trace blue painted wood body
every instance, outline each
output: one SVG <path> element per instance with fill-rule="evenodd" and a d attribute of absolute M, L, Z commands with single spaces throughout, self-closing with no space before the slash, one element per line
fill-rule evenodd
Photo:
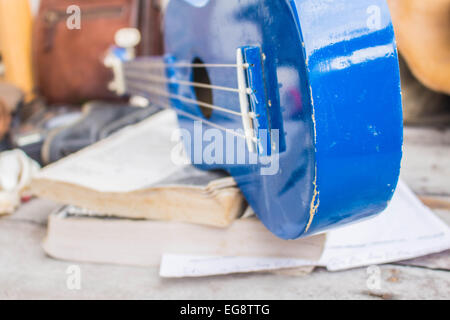
<path fill-rule="evenodd" d="M 214 164 L 196 163 L 202 169 L 224 169 L 233 175 L 248 202 L 268 229 L 281 238 L 293 239 L 372 216 L 386 209 L 398 182 L 402 152 L 402 115 L 398 61 L 393 29 L 385 0 L 172 0 L 167 9 L 164 28 L 166 51 L 176 62 L 191 62 L 198 58 L 209 64 L 236 63 L 236 48 L 257 45 L 265 55 L 264 65 L 265 93 L 272 106 L 266 103 L 271 129 L 278 129 L 285 145 L 277 152 L 280 170 L 274 175 L 261 175 L 261 165 Z M 212 84 L 237 88 L 236 70 L 229 68 L 207 68 Z M 240 111 L 237 93 L 213 90 L 213 104 Z M 242 129 L 242 120 L 237 116 L 214 111 L 209 121 L 231 129 Z M 171 105 L 203 118 L 198 106 L 172 99 Z M 170 86 L 171 93 L 196 99 L 194 88 L 187 86 Z M 178 80 L 192 81 L 192 68 L 178 68 L 169 72 Z M 179 115 L 179 125 L 194 133 L 193 120 Z M 194 160 L 194 144 L 186 146 Z M 200 152 L 209 144 L 204 142 Z"/>

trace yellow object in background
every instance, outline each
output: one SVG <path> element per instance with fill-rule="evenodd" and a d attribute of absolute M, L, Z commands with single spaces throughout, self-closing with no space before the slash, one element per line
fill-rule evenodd
<path fill-rule="evenodd" d="M 32 17 L 29 0 L 0 0 L 0 48 L 5 68 L 5 80 L 21 88 L 26 94 L 26 98 L 31 98 L 34 87 L 33 81 L 31 52 L 32 34 Z"/>
<path fill-rule="evenodd" d="M 450 95 L 450 0 L 388 0 L 394 25 L 398 46 L 412 72 L 420 82 L 430 89 L 439 92 Z"/>

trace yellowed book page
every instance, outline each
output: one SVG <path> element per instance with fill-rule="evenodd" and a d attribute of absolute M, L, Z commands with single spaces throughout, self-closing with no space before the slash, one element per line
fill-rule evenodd
<path fill-rule="evenodd" d="M 43 169 L 35 178 L 33 184 L 38 183 L 41 179 L 80 186 L 94 191 L 108 193 L 126 193 L 150 188 L 155 186 L 181 185 L 177 181 L 184 181 L 183 186 L 198 185 L 211 179 L 210 174 L 196 169 L 188 164 L 181 164 L 180 158 L 173 159 L 175 153 L 179 148 L 179 142 L 176 137 L 177 121 L 175 112 L 167 109 L 136 125 L 126 128 L 114 135 L 100 142 L 78 152 Z M 183 176 L 190 179 L 184 180 Z M 224 176 L 216 176 L 220 178 Z"/>

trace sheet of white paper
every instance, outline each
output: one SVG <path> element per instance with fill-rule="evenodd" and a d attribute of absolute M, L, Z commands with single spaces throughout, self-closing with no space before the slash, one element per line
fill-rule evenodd
<path fill-rule="evenodd" d="M 275 270 L 295 268 L 309 266 L 315 266 L 317 262 L 298 259 L 280 258 L 254 257 L 234 257 L 212 256 L 203 256 L 181 255 L 165 254 L 162 259 L 160 270 L 160 276 L 172 278 L 183 277 L 199 277 L 217 275 L 222 275 L 236 273 L 242 273 L 268 271 Z"/>
<path fill-rule="evenodd" d="M 334 230 L 328 233 L 324 252 L 320 261 L 321 265 L 325 265 L 331 271 L 347 269 L 356 267 L 400 261 L 443 251 L 450 248 L 450 228 L 435 215 L 432 211 L 422 204 L 405 183 L 400 181 L 399 185 L 392 201 L 387 210 L 376 217 L 368 220 Z"/>
<path fill-rule="evenodd" d="M 170 255 L 164 255 L 161 264 L 160 273 L 162 277 L 195 277 L 234 273 L 264 271 L 313 265 L 324 266 L 331 271 L 341 270 L 364 266 L 393 262 L 422 256 L 450 249 L 450 228 L 436 216 L 432 211 L 425 207 L 404 183 L 400 182 L 398 188 L 388 209 L 376 217 L 368 220 L 334 230 L 328 233 L 325 249 L 320 261 L 306 261 L 294 259 L 261 258 L 249 257 L 213 257 Z"/>

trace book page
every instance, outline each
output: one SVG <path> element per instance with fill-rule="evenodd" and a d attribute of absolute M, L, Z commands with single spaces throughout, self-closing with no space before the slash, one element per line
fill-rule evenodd
<path fill-rule="evenodd" d="M 193 277 L 200 277 L 238 273 L 245 273 L 280 270 L 285 269 L 290 269 L 317 265 L 317 261 L 312 261 L 300 259 L 263 257 L 241 257 L 237 256 L 233 257 L 203 256 L 165 254 L 162 258 L 160 269 L 160 276 L 164 278 Z"/>
<path fill-rule="evenodd" d="M 180 142 L 177 138 L 176 132 L 178 125 L 175 111 L 167 110 L 156 114 L 138 124 L 126 128 L 108 138 L 82 150 L 43 169 L 34 180 L 45 179 L 63 182 L 84 187 L 101 192 L 128 192 L 158 186 L 178 185 L 185 186 L 206 186 L 210 182 L 227 176 L 221 172 L 207 172 L 199 170 L 190 165 L 188 160 L 180 153 Z"/>

